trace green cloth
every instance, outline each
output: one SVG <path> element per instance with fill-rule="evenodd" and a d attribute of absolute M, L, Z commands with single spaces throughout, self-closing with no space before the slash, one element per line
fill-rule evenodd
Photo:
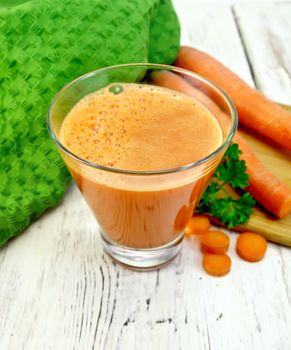
<path fill-rule="evenodd" d="M 6 0 L 0 6 L 0 245 L 4 244 L 8 239 L 18 234 L 47 209 L 57 204 L 61 199 L 70 180 L 70 176 L 48 134 L 45 121 L 49 103 L 60 88 L 73 79 L 85 73 L 98 68 L 120 63 L 137 62 L 149 62 L 170 64 L 176 56 L 179 44 L 179 24 L 170 0 L 37 0 L 32 1 Z"/>

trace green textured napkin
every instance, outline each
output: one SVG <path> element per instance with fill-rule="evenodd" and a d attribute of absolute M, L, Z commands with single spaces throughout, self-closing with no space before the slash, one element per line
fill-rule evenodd
<path fill-rule="evenodd" d="M 179 26 L 176 15 L 169 0 L 36 0 L 32 1 L 6 0 L 0 6 L 0 245 L 19 233 L 48 208 L 58 203 L 64 193 L 70 177 L 47 132 L 45 122 L 46 115 L 49 104 L 54 95 L 62 86 L 78 76 L 95 69 L 114 64 L 132 62 L 144 62 L 171 63 L 175 58 L 179 44 Z"/>

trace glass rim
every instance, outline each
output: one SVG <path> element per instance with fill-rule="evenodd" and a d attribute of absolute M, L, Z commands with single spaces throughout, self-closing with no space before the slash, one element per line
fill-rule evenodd
<path fill-rule="evenodd" d="M 94 70 L 84 74 L 71 81 L 60 89 L 53 98 L 49 106 L 46 122 L 49 133 L 52 139 L 59 149 L 72 158 L 85 165 L 96 169 L 112 173 L 117 173 L 125 175 L 158 175 L 175 173 L 187 170 L 208 162 L 221 152 L 230 144 L 237 129 L 238 125 L 238 117 L 235 105 L 227 93 L 221 88 L 210 80 L 186 69 L 181 68 L 164 64 L 146 63 L 130 63 L 126 64 L 122 64 L 114 65 Z M 215 90 L 220 94 L 226 102 L 233 118 L 231 130 L 225 138 L 221 145 L 208 155 L 198 160 L 179 167 L 157 170 L 140 171 L 136 170 L 128 170 L 111 167 L 106 166 L 91 162 L 76 155 L 62 144 L 52 129 L 51 124 L 51 120 L 53 113 L 53 109 L 59 98 L 64 92 L 77 82 L 88 78 L 100 72 L 121 68 L 137 68 L 142 67 L 150 69 L 152 67 L 156 69 L 163 69 L 180 73 L 185 74 L 201 81 Z"/>

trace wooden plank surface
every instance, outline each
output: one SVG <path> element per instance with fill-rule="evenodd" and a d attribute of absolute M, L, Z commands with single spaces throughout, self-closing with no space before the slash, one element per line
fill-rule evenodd
<path fill-rule="evenodd" d="M 291 105 L 291 61 L 290 57 L 291 37 L 291 2 L 281 3 L 266 3 L 262 5 L 250 2 L 248 3 L 234 5 L 234 12 L 239 25 L 247 53 L 252 63 L 254 73 L 257 87 L 273 100 L 283 103 Z"/>
<path fill-rule="evenodd" d="M 231 234 L 230 254 L 233 258 L 232 273 L 223 278 L 212 278 L 205 274 L 201 267 L 201 256 L 195 239 L 186 239 L 182 252 L 172 264 L 161 270 L 144 273 L 132 272 L 112 263 L 102 250 L 95 222 L 75 186 L 71 186 L 61 205 L 50 211 L 34 224 L 19 238 L 11 242 L 0 251 L 0 349 L 38 349 L 123 349 L 205 349 L 224 350 L 228 349 L 285 350 L 291 349 L 291 269 L 291 253 L 289 249 L 270 244 L 266 259 L 256 264 L 245 263 L 236 256 L 234 246 L 236 234 Z M 245 34 L 240 36 L 237 30 L 239 24 L 241 33 L 247 33 L 245 26 L 253 27 L 257 24 L 252 20 L 248 21 L 243 12 L 244 4 L 234 9 L 239 21 L 235 21 L 231 7 L 226 4 L 201 3 L 197 5 L 191 1 L 177 0 L 175 4 L 183 26 L 183 42 L 199 47 L 213 54 L 251 83 L 252 78 L 242 44 Z M 267 83 L 269 93 L 279 94 L 277 85 L 271 90 L 272 85 L 261 72 L 258 59 L 252 70 L 263 89 Z M 276 32 L 280 18 L 270 24 L 268 30 Z M 257 44 L 249 40 L 247 45 L 248 51 Z M 291 46 L 284 47 L 287 57 L 291 55 Z M 252 9 L 260 15 L 261 5 Z M 287 82 L 286 93 L 291 93 Z M 272 14 L 278 10 L 272 7 Z M 262 50 L 259 57 L 265 57 Z"/>

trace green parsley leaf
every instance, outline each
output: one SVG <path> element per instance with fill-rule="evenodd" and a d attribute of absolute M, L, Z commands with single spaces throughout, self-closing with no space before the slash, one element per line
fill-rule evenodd
<path fill-rule="evenodd" d="M 245 192 L 240 198 L 235 199 L 230 196 L 225 189 L 225 185 L 230 185 L 236 189 L 245 189 L 249 184 L 249 177 L 246 171 L 245 161 L 239 159 L 240 152 L 238 145 L 233 143 L 228 148 L 221 163 L 217 169 L 208 187 L 204 193 L 198 206 L 197 211 L 201 213 L 207 213 L 219 219 L 222 223 L 231 228 L 244 223 L 248 221 L 256 202 L 249 192 Z"/>
<path fill-rule="evenodd" d="M 249 178 L 246 172 L 246 166 L 244 161 L 239 159 L 239 154 L 243 153 L 239 149 L 237 144 L 231 144 L 227 151 L 226 151 L 225 155 L 214 176 L 220 181 L 224 183 L 229 184 L 234 188 L 238 188 L 242 189 L 248 186 L 249 182 Z"/>

